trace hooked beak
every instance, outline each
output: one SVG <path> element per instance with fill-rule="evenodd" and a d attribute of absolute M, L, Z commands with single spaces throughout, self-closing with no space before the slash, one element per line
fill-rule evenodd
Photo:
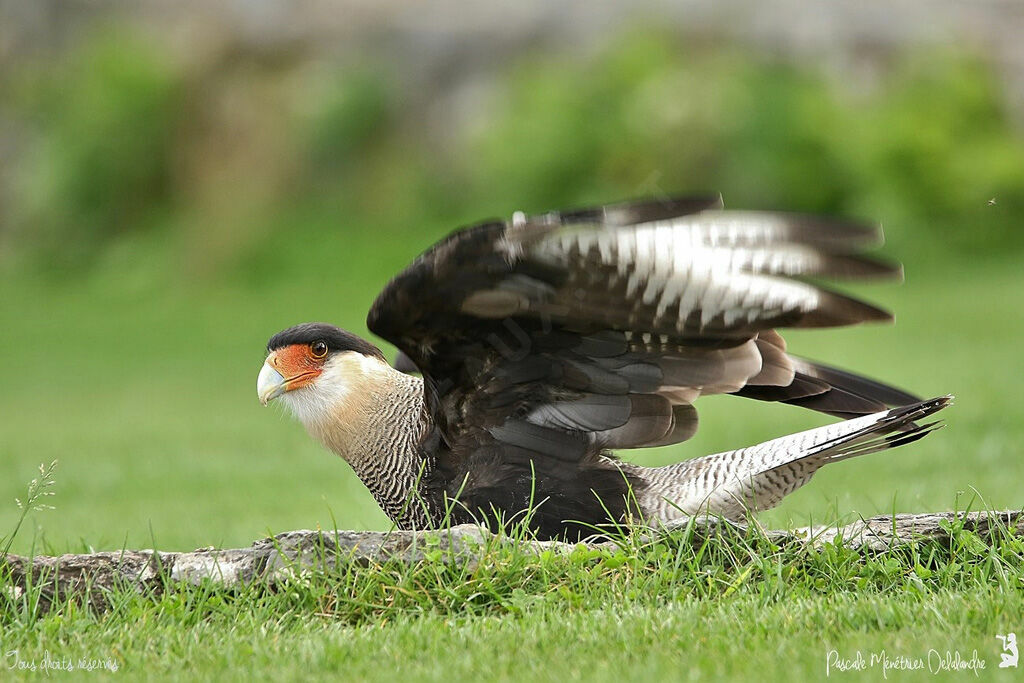
<path fill-rule="evenodd" d="M 280 372 L 270 365 L 269 359 L 264 363 L 258 376 L 257 385 L 258 396 L 261 403 L 265 406 L 272 400 L 287 391 L 287 381 Z"/>
<path fill-rule="evenodd" d="M 257 390 L 260 401 L 265 405 L 275 398 L 287 392 L 309 386 L 322 372 L 322 362 L 315 362 L 320 359 L 310 359 L 308 345 L 296 344 L 274 351 L 268 355 L 258 377 Z"/>

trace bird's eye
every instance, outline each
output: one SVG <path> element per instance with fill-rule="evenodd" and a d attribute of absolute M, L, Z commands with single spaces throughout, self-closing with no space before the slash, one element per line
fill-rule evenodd
<path fill-rule="evenodd" d="M 326 356 L 328 351 L 328 346 L 324 341 L 318 340 L 310 344 L 310 351 L 315 358 L 322 358 Z"/>

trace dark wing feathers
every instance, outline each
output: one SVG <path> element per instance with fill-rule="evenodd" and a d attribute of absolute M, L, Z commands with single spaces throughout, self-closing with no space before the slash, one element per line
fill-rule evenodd
<path fill-rule="evenodd" d="M 552 401 L 538 405 L 526 417 L 528 422 L 567 431 L 581 430 L 587 432 L 599 432 L 623 426 L 630 419 L 632 408 L 630 397 L 623 392 L 615 395 L 597 394 L 587 394 L 571 400 Z"/>
<path fill-rule="evenodd" d="M 601 450 L 666 444 L 686 440 L 696 431 L 697 415 L 691 404 L 700 394 L 725 393 L 791 403 L 846 417 L 913 400 L 910 395 L 877 382 L 789 356 L 776 326 L 819 327 L 892 319 L 885 311 L 811 282 L 807 278 L 900 276 L 899 266 L 865 256 L 861 250 L 881 241 L 879 229 L 854 223 L 775 213 L 722 211 L 719 197 L 629 203 L 483 224 L 455 232 L 423 254 L 384 288 L 369 313 L 368 328 L 395 344 L 425 377 L 428 408 L 446 446 L 447 467 L 463 491 L 462 501 L 523 475 L 522 467 L 557 468 L 571 462 L 603 479 L 592 488 L 604 490 L 624 477 Z M 490 476 L 473 470 L 490 462 Z M 546 498 L 558 499 L 556 491 L 540 491 Z"/>
<path fill-rule="evenodd" d="M 469 296 L 463 311 L 480 318 L 501 318 L 513 315 L 549 316 L 568 325 L 586 326 L 595 324 L 623 330 L 640 330 L 679 338 L 748 337 L 754 332 L 778 326 L 819 327 L 892 319 L 888 313 L 856 299 L 795 278 L 791 276 L 899 275 L 899 267 L 839 249 L 856 249 L 864 230 L 846 245 L 830 223 L 821 223 L 824 237 L 810 231 L 803 221 L 783 221 L 778 215 L 735 212 L 706 212 L 673 220 L 623 226 L 554 223 L 550 214 L 540 221 L 511 225 L 497 245 L 518 271 L 527 266 L 534 274 L 529 280 L 546 279 L 533 295 L 509 277 Z M 796 238 L 809 240 L 795 243 L 788 241 Z"/>
<path fill-rule="evenodd" d="M 871 379 L 822 364 L 794 357 L 795 365 L 802 372 L 849 392 L 871 398 L 884 404 L 892 406 L 901 406 L 922 402 L 918 396 Z"/>
<path fill-rule="evenodd" d="M 759 400 L 781 402 L 802 407 L 845 419 L 882 411 L 891 406 L 901 406 L 919 402 L 919 398 L 911 394 L 868 378 L 793 356 L 788 356 L 794 370 L 794 379 L 790 384 L 778 386 L 757 386 L 758 382 L 752 381 L 735 394 Z"/>
<path fill-rule="evenodd" d="M 581 223 L 589 225 L 598 224 L 610 226 L 626 226 L 671 219 L 704 211 L 723 209 L 722 195 L 710 195 L 702 197 L 693 197 L 663 198 L 619 203 L 610 205 L 550 213 L 540 218 L 566 225 Z"/>

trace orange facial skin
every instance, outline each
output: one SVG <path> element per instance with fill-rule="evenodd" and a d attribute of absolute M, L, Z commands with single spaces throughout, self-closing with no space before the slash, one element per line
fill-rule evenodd
<path fill-rule="evenodd" d="M 303 387 L 311 383 L 322 373 L 326 356 L 316 358 L 310 345 L 304 344 L 294 344 L 274 351 L 266 358 L 266 363 L 270 365 L 284 377 L 286 389 L 290 391 Z"/>

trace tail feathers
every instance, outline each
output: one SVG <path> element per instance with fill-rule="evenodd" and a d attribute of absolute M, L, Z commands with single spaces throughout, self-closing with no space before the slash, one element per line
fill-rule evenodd
<path fill-rule="evenodd" d="M 794 457 L 765 470 L 770 471 L 816 456 L 825 456 L 824 462 L 835 462 L 888 449 L 913 442 L 942 427 L 943 423 L 937 420 L 921 424 L 917 422 L 944 408 L 952 402 L 953 397 L 948 395 L 931 399 L 862 418 L 856 422 L 866 421 L 868 424 L 826 439 Z M 810 436 L 817 430 L 803 433 Z M 850 427 L 855 427 L 853 423 L 845 423 Z"/>
<path fill-rule="evenodd" d="M 921 425 L 917 425 L 908 431 L 898 434 L 890 435 L 870 441 L 858 448 L 828 458 L 828 462 L 837 462 L 850 458 L 870 454 L 914 442 L 922 438 L 928 434 L 945 426 L 943 422 L 937 420 Z"/>
<path fill-rule="evenodd" d="M 731 519 L 742 519 L 748 512 L 772 508 L 788 495 L 808 482 L 823 465 L 900 446 L 917 440 L 942 426 L 940 421 L 920 422 L 952 403 L 952 396 L 944 396 L 787 436 L 742 449 L 715 454 L 660 468 L 643 469 L 640 477 L 646 485 L 643 507 L 650 518 L 665 520 L 696 514 L 719 514 Z"/>

